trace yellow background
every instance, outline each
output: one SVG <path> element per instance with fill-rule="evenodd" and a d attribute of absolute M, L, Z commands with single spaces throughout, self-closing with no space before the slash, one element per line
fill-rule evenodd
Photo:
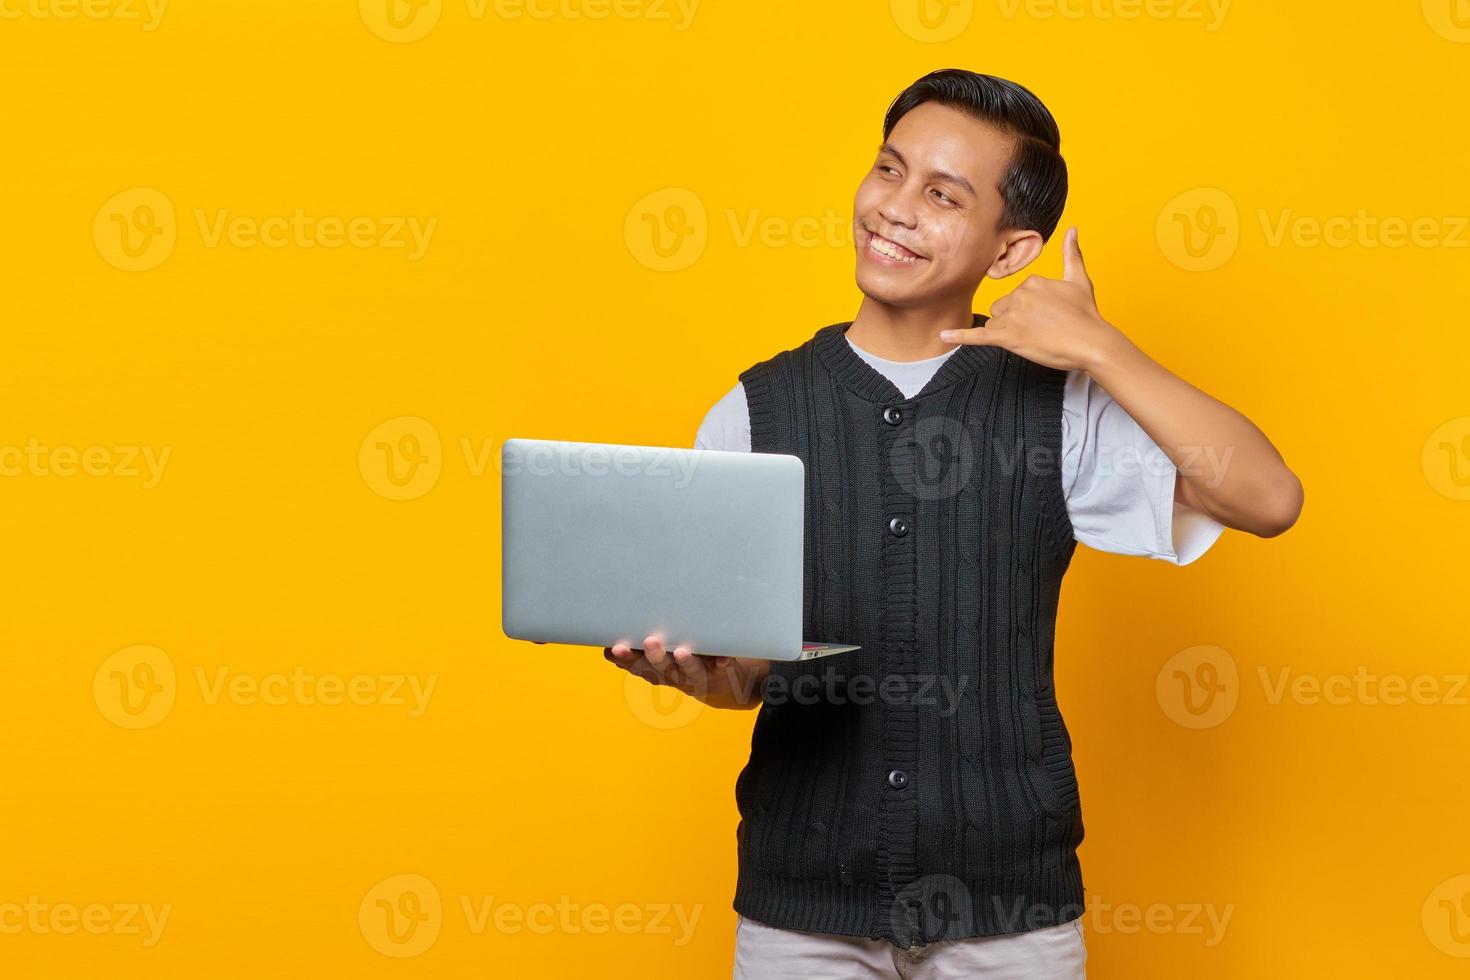
<path fill-rule="evenodd" d="M 513 435 L 683 447 L 739 371 L 833 322 L 852 318 L 858 298 L 845 222 L 900 88 L 933 67 L 961 66 L 1014 78 L 1035 90 L 1056 114 L 1074 180 L 1065 223 L 1077 223 L 1104 314 L 1178 372 L 1261 424 L 1306 483 L 1301 523 L 1280 540 L 1230 533 L 1187 570 L 1080 549 L 1063 593 L 1057 687 L 1076 744 L 1092 901 L 1179 920 L 1198 904 L 1231 916 L 1223 937 L 1143 925 L 1100 906 L 1088 913 L 1091 976 L 1204 977 L 1464 976 L 1469 954 L 1464 598 L 1469 10 L 1387 3 L 702 3 L 682 25 L 679 7 L 643 0 L 593 19 L 577 5 L 401 7 L 395 29 L 371 3 L 175 0 L 148 26 L 143 6 L 3 0 L 0 79 L 4 79 L 6 166 L 0 183 L 0 447 L 150 447 L 171 452 L 157 485 L 33 466 L 0 478 L 0 902 L 170 908 L 152 946 L 127 932 L 0 931 L 0 973 L 7 977 L 728 976 L 734 921 L 735 781 L 754 717 L 653 700 L 590 648 L 536 647 L 502 637 L 499 610 L 499 473 L 472 461 Z M 195 215 L 437 221 L 428 249 L 209 244 Z M 401 706 L 212 699 L 197 679 L 220 671 L 434 679 L 418 718 Z M 172 247 L 153 269 L 127 272 L 108 230 L 119 192 L 151 187 L 174 208 Z M 474 929 L 463 903 L 623 908 L 647 927 Z M 1440 683 L 1431 703 L 1379 704 L 1355 687 L 1342 704 L 1269 697 L 1280 671 L 1330 682 L 1336 675 Z M 394 501 L 365 441 L 382 423 L 432 428 L 421 495 Z M 1236 668 L 1231 710 L 1202 728 L 1174 720 L 1172 657 Z M 1364 213 L 1423 225 L 1432 241 L 1398 246 L 1269 234 L 1282 217 L 1325 220 Z M 127 728 L 108 691 L 144 657 L 174 670 L 158 720 Z M 426 899 L 413 945 L 373 936 L 377 889 Z M 661 270 L 638 229 L 689 227 L 694 258 Z M 1191 259 L 1169 232 L 1214 211 L 1222 255 Z M 700 917 L 686 941 L 650 910 L 678 907 Z M 684 223 L 656 195 L 688 190 Z"/>

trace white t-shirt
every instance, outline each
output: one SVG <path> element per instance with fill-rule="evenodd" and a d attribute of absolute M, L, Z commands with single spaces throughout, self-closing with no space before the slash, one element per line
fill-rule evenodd
<path fill-rule="evenodd" d="M 1210 548 L 1223 530 L 1222 524 L 1174 499 L 1177 469 L 1133 418 L 1084 372 L 1074 371 L 1067 374 L 1063 396 L 1061 477 L 1069 515 L 1077 541 L 1099 550 L 1127 555 L 1142 555 L 1182 565 L 1192 562 Z M 696 435 L 695 448 L 747 452 L 752 451 L 747 401 L 742 383 L 738 383 L 708 411 Z M 903 363 L 880 358 L 848 341 L 850 347 L 866 362 L 893 383 L 907 399 L 917 395 L 942 364 L 957 348 L 933 358 Z"/>

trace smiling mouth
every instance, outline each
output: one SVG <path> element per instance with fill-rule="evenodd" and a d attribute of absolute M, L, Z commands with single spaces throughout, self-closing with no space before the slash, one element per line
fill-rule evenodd
<path fill-rule="evenodd" d="M 868 249 L 877 254 L 903 263 L 912 264 L 924 260 L 924 257 L 913 251 L 876 233 L 869 231 L 870 237 Z"/>

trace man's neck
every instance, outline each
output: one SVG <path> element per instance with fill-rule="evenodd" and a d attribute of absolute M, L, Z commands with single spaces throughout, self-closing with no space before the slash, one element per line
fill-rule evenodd
<path fill-rule="evenodd" d="M 974 317 L 968 299 L 961 305 L 902 309 L 886 305 L 865 296 L 846 336 L 853 345 L 879 358 L 900 362 L 922 360 L 943 355 L 959 345 L 943 341 L 937 336 L 943 329 L 966 329 L 974 326 Z"/>

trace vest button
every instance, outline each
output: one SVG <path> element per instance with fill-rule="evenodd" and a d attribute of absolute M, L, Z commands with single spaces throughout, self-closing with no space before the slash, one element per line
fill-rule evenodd
<path fill-rule="evenodd" d="M 901 410 L 891 406 L 884 409 L 882 416 L 884 421 L 890 425 L 897 425 L 901 423 L 903 416 Z"/>
<path fill-rule="evenodd" d="M 896 789 L 903 789 L 908 783 L 908 776 L 906 772 L 900 769 L 896 769 L 889 772 L 887 779 L 890 785 Z"/>
<path fill-rule="evenodd" d="M 908 533 L 908 525 L 900 518 L 895 517 L 889 521 L 888 526 L 891 533 L 900 538 Z"/>

